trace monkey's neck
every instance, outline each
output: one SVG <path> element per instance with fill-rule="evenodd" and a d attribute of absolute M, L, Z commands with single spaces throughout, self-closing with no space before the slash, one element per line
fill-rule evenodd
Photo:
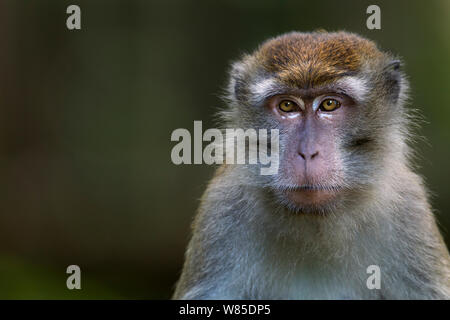
<path fill-rule="evenodd" d="M 409 219 L 404 215 L 409 215 L 411 211 L 421 210 L 426 211 L 428 207 L 420 178 L 404 167 L 394 175 L 382 177 L 372 186 L 358 196 L 359 201 L 354 201 L 338 210 L 323 215 L 291 212 L 287 209 L 276 204 L 264 202 L 265 195 L 257 193 L 252 202 L 258 204 L 262 204 L 260 208 L 254 208 L 248 213 L 256 223 L 252 224 L 254 236 L 261 240 L 265 241 L 276 250 L 287 253 L 292 260 L 300 259 L 294 263 L 309 258 L 322 262 L 344 259 L 350 257 L 360 257 L 370 252 L 374 253 L 380 247 L 395 247 L 395 243 L 400 235 L 396 231 L 400 220 Z"/>

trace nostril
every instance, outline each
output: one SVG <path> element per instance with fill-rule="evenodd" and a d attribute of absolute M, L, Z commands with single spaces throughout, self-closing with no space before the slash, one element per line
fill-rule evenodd
<path fill-rule="evenodd" d="M 298 153 L 302 158 L 304 160 L 313 160 L 319 153 L 318 151 L 310 155 L 309 153 L 305 154 L 306 153 L 298 152 Z"/>

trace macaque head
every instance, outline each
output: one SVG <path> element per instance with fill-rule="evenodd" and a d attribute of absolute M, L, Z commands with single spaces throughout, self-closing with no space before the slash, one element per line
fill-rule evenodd
<path fill-rule="evenodd" d="M 228 92 L 229 108 L 224 114 L 229 127 L 278 129 L 280 138 L 279 151 L 279 169 L 277 174 L 257 178 L 284 206 L 296 212 L 327 212 L 350 201 L 356 194 L 369 189 L 377 181 L 380 168 L 386 165 L 387 159 L 405 156 L 406 148 L 403 139 L 405 128 L 405 117 L 402 103 L 407 85 L 399 69 L 400 64 L 389 55 L 380 51 L 373 42 L 353 34 L 342 32 L 334 33 L 317 32 L 313 33 L 289 33 L 263 43 L 253 54 L 244 56 L 242 60 L 233 65 Z"/>

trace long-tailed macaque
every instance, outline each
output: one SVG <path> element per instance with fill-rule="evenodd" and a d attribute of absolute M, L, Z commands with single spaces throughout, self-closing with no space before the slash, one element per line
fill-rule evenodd
<path fill-rule="evenodd" d="M 343 32 L 330 33 L 324 32 L 302 33 L 293 32 L 266 41 L 253 53 L 233 64 L 228 88 L 227 109 L 221 113 L 226 128 L 254 128 L 279 129 L 279 171 L 273 175 L 261 175 L 249 165 L 223 165 L 218 168 L 205 193 L 193 225 L 193 234 L 187 250 L 185 264 L 174 295 L 175 299 L 450 299 L 450 263 L 449 254 L 437 227 L 421 177 L 415 173 L 411 165 L 410 130 L 412 119 L 405 105 L 408 88 L 399 60 L 379 50 L 373 42 L 354 34 Z M 375 288 L 368 286 L 369 266 L 379 267 L 379 286 Z"/>

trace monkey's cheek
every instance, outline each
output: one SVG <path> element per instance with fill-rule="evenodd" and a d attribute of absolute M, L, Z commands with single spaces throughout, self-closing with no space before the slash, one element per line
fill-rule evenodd
<path fill-rule="evenodd" d="M 299 205 L 308 206 L 319 206 L 328 203 L 333 200 L 337 197 L 337 191 L 329 190 L 298 190 L 294 191 L 288 191 L 287 196 L 289 200 Z"/>

